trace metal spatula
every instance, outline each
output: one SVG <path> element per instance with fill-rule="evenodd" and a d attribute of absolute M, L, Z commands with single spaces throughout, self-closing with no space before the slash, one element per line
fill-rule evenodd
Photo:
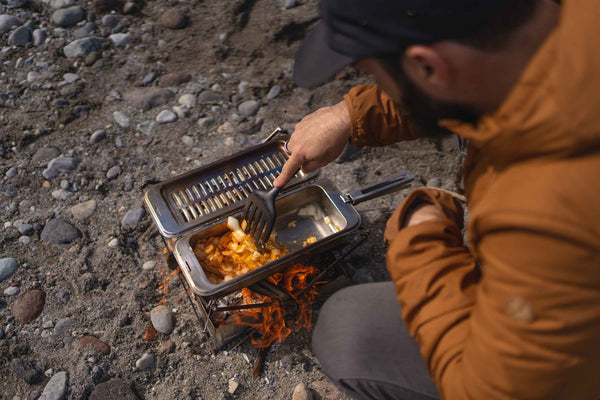
<path fill-rule="evenodd" d="M 267 241 L 273 230 L 276 218 L 275 199 L 281 188 L 274 187 L 267 191 L 263 190 L 254 190 L 248 197 L 241 217 L 247 221 L 246 233 L 253 237 L 258 250 L 262 252 Z M 300 169 L 293 174 L 295 175 Z"/>

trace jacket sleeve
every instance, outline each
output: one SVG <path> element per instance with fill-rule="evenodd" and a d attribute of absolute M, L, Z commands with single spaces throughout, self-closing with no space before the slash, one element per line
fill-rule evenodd
<path fill-rule="evenodd" d="M 351 144 L 355 146 L 382 146 L 405 140 L 412 140 L 418 138 L 415 127 L 409 123 L 402 123 L 402 112 L 391 98 L 374 84 L 355 86 L 344 97 L 351 119 Z"/>
<path fill-rule="evenodd" d="M 555 214 L 532 211 L 524 212 L 511 208 L 479 215 L 473 225 L 479 241 L 473 245 L 481 264 L 482 275 L 471 254 L 462 244 L 460 213 L 449 196 L 431 189 L 419 189 L 410 195 L 389 220 L 385 235 L 388 245 L 387 264 L 401 304 L 403 317 L 411 334 L 419 344 L 430 373 L 444 399 L 587 399 L 598 398 L 597 372 L 600 361 L 600 350 L 597 339 L 600 328 L 600 294 L 597 290 L 600 280 L 597 270 L 600 258 L 598 240 L 594 232 L 583 229 L 569 220 L 562 220 Z M 416 200 L 436 205 L 448 216 L 444 219 L 428 221 L 408 228 L 401 229 L 406 212 Z"/>

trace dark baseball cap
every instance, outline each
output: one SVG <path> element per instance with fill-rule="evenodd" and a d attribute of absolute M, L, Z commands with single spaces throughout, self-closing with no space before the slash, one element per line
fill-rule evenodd
<path fill-rule="evenodd" d="M 320 0 L 320 20 L 304 40 L 295 56 L 293 77 L 298 86 L 305 87 L 317 86 L 333 78 L 338 72 L 358 59 L 382 56 L 400 53 L 407 47 L 413 44 L 429 44 L 444 40 L 466 37 L 477 32 L 508 3 L 500 0 Z"/>

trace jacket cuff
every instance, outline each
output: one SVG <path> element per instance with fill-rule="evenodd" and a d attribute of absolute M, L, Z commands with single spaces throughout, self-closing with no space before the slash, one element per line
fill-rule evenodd
<path fill-rule="evenodd" d="M 351 125 L 350 144 L 355 147 L 363 147 L 367 145 L 365 138 L 365 132 L 361 124 L 354 106 L 353 101 L 355 95 L 352 90 L 344 96 L 344 100 L 348 109 Z"/>

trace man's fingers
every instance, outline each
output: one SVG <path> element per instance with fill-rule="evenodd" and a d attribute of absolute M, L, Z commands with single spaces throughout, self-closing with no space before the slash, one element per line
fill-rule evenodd
<path fill-rule="evenodd" d="M 285 185 L 294 175 L 298 169 L 302 166 L 302 161 L 298 158 L 292 155 L 283 166 L 280 174 L 272 184 L 276 187 L 281 187 Z"/>

